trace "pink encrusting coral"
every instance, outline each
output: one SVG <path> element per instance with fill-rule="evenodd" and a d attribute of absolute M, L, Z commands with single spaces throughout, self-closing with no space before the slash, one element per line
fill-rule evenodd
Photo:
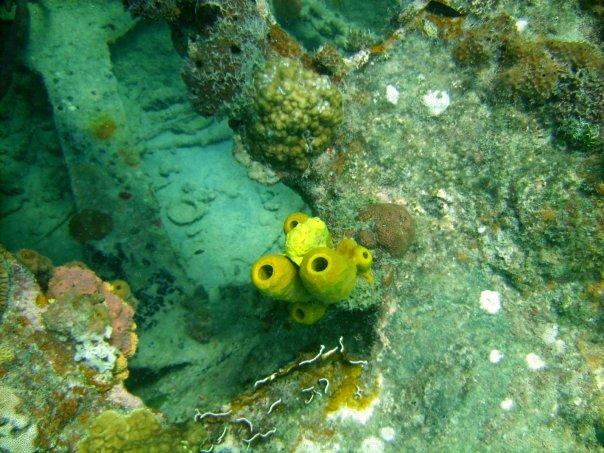
<path fill-rule="evenodd" d="M 67 294 L 88 295 L 99 293 L 103 282 L 91 271 L 85 268 L 77 266 L 61 266 L 56 268 L 49 283 L 49 288 L 47 293 L 48 297 L 59 299 Z"/>
<path fill-rule="evenodd" d="M 112 327 L 111 342 L 114 346 L 118 347 L 122 353 L 128 357 L 135 354 L 137 343 L 137 337 L 134 331 L 136 327 L 133 321 L 134 311 L 126 302 L 111 291 L 108 283 L 102 282 L 101 293 L 104 297 L 108 309 Z"/>
<path fill-rule="evenodd" d="M 61 266 L 56 268 L 49 283 L 48 296 L 59 301 L 70 296 L 88 296 L 97 295 L 102 297 L 110 318 L 111 330 L 110 343 L 128 357 L 132 356 L 136 350 L 137 338 L 134 332 L 136 326 L 133 321 L 134 311 L 127 303 L 112 292 L 109 284 L 103 281 L 92 271 L 83 267 L 75 266 Z"/>

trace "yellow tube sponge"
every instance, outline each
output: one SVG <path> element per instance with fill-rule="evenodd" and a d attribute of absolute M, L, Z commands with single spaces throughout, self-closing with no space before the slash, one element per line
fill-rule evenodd
<path fill-rule="evenodd" d="M 271 298 L 288 302 L 304 302 L 310 300 L 310 296 L 304 287 L 297 272 L 296 266 L 285 256 L 274 254 L 261 257 L 253 264 L 251 271 L 251 280 L 255 287 L 262 293 Z"/>
<path fill-rule="evenodd" d="M 300 265 L 300 275 L 303 285 L 309 293 L 319 301 L 327 304 L 331 304 L 344 300 L 349 297 L 354 288 L 356 283 L 357 269 L 353 261 L 347 257 L 336 251 L 327 247 L 318 247 L 306 254 Z"/>
<path fill-rule="evenodd" d="M 369 283 L 373 283 L 373 275 L 371 268 L 373 261 L 372 253 L 366 248 L 357 244 L 352 238 L 344 238 L 338 245 L 336 249 L 338 252 L 350 258 L 356 265 L 358 274 L 363 276 Z"/>
<path fill-rule="evenodd" d="M 302 212 L 294 212 L 287 217 L 284 222 L 283 229 L 284 233 L 287 234 L 295 227 L 299 224 L 305 222 L 309 217 L 308 215 Z"/>
<path fill-rule="evenodd" d="M 287 233 L 285 244 L 285 254 L 295 263 L 300 265 L 304 256 L 310 251 L 319 247 L 327 247 L 331 245 L 331 240 L 329 232 L 325 223 L 319 217 L 312 217 L 301 223 L 299 223 Z"/>
<path fill-rule="evenodd" d="M 292 304 L 290 315 L 294 321 L 302 324 L 309 325 L 314 324 L 323 317 L 326 311 L 326 307 L 322 304 L 316 303 L 308 303 L 301 302 Z"/>
<path fill-rule="evenodd" d="M 111 292 L 121 298 L 127 300 L 131 295 L 131 290 L 129 284 L 125 280 L 117 279 L 118 280 L 113 280 L 109 282 L 111 286 Z"/>

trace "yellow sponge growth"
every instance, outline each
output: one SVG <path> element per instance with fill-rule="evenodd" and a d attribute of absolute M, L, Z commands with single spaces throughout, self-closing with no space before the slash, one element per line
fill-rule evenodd
<path fill-rule="evenodd" d="M 326 247 L 331 245 L 331 240 L 329 232 L 325 223 L 319 217 L 312 217 L 301 223 L 299 223 L 287 233 L 285 244 L 285 254 L 295 263 L 299 266 L 305 254 L 315 248 L 320 247 Z"/>
<path fill-rule="evenodd" d="M 327 247 L 320 247 L 314 249 L 305 255 L 303 260 L 300 265 L 300 276 L 307 291 L 319 301 L 326 304 L 331 304 L 342 301 L 349 297 L 356 284 L 357 269 L 353 261 L 336 251 Z"/>
<path fill-rule="evenodd" d="M 358 274 L 363 276 L 369 283 L 373 283 L 373 275 L 371 269 L 373 261 L 373 257 L 370 251 L 366 248 L 357 244 L 352 238 L 344 238 L 337 246 L 336 250 L 342 254 L 349 257 L 356 265 Z"/>
<path fill-rule="evenodd" d="M 298 274 L 296 266 L 285 256 L 273 254 L 261 257 L 253 265 L 251 271 L 251 278 L 253 283 L 259 291 L 271 298 L 288 302 L 302 302 L 309 301 L 311 297 L 305 289 Z"/>
<path fill-rule="evenodd" d="M 258 290 L 270 298 L 291 303 L 290 315 L 294 321 L 304 324 L 313 324 L 324 316 L 327 306 L 343 301 L 350 296 L 356 285 L 357 275 L 361 275 L 369 281 L 373 282 L 371 268 L 373 260 L 371 252 L 358 244 L 352 239 L 344 238 L 334 251 L 330 235 L 325 223 L 319 217 L 309 217 L 306 213 L 296 212 L 286 218 L 283 229 L 286 235 L 284 255 L 269 255 L 259 258 L 253 265 L 251 271 L 251 280 Z"/>
<path fill-rule="evenodd" d="M 125 280 L 117 279 L 118 280 L 113 280 L 109 282 L 111 286 L 111 292 L 119 297 L 124 300 L 127 300 L 131 295 L 131 290 L 129 284 Z"/>
<path fill-rule="evenodd" d="M 284 222 L 283 229 L 284 233 L 287 234 L 300 223 L 304 223 L 310 217 L 306 213 L 300 212 L 294 212 L 288 216 Z"/>
<path fill-rule="evenodd" d="M 302 302 L 298 303 L 294 303 L 291 308 L 290 315 L 296 322 L 303 324 L 310 325 L 315 323 L 323 317 L 326 311 L 326 306 L 322 304 L 318 303 L 305 303 Z"/>

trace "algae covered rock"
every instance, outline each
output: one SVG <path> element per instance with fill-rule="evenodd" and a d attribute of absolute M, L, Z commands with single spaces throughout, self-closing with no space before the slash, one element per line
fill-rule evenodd
<path fill-rule="evenodd" d="M 183 80 L 189 89 L 193 105 L 202 115 L 230 114 L 240 103 L 257 64 L 262 64 L 266 52 L 268 27 L 259 14 L 255 3 L 243 0 L 234 1 L 200 2 L 193 8 L 188 8 L 191 14 L 200 22 L 210 22 L 212 32 L 208 33 L 209 27 L 203 27 L 197 32 L 193 32 L 187 42 L 187 58 L 183 73 Z M 182 29 L 176 29 L 175 34 L 180 35 L 184 33 Z"/>
<path fill-rule="evenodd" d="M 165 452 L 176 451 L 177 444 L 176 439 L 170 439 L 162 427 L 157 416 L 149 410 L 145 409 L 136 410 L 128 414 L 122 414 L 116 411 L 108 410 L 103 412 L 95 418 L 88 429 L 88 436 L 78 446 L 78 453 L 88 453 L 104 451 L 109 452 L 129 451 L 134 452 L 143 452 L 148 451 Z"/>
<path fill-rule="evenodd" d="M 28 417 L 20 413 L 17 409 L 21 402 L 20 399 L 11 388 L 5 387 L 0 387 L 0 419 L 2 422 L 0 425 L 0 450 L 23 453 L 35 452 L 34 442 L 37 436 L 37 428 L 35 424 L 31 424 Z"/>

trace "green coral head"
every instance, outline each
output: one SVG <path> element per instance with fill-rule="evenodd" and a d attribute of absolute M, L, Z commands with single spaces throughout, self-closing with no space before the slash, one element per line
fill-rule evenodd
<path fill-rule="evenodd" d="M 286 235 L 285 248 L 285 255 L 295 264 L 299 265 L 306 254 L 312 250 L 319 247 L 327 247 L 331 246 L 331 239 L 330 234 L 326 225 L 319 217 L 311 217 L 302 222 L 298 222 Z"/>

